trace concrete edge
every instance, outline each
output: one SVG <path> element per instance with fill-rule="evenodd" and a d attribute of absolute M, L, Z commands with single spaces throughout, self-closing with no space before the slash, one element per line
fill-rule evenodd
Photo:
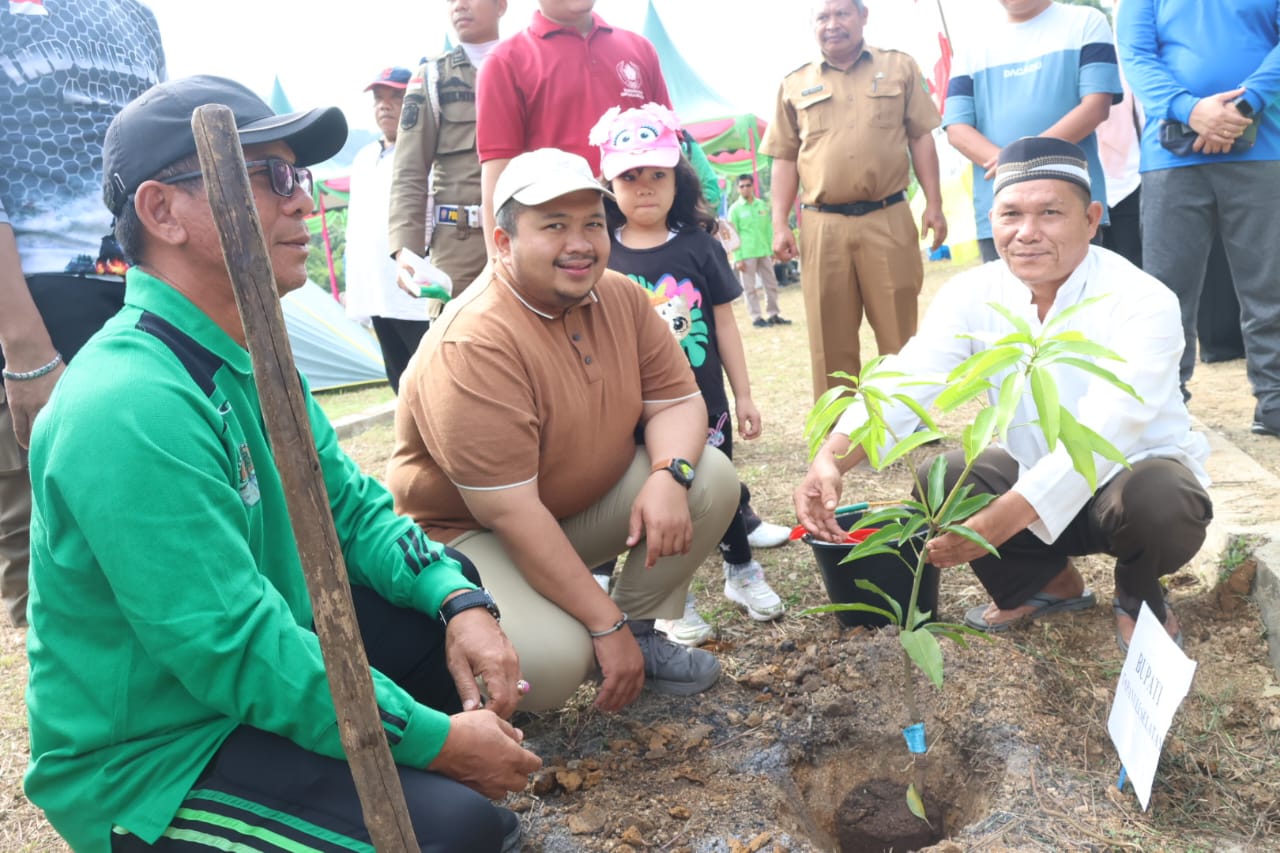
<path fill-rule="evenodd" d="M 332 423 L 339 440 L 346 440 L 356 436 L 376 425 L 393 422 L 397 400 L 391 400 L 359 412 L 336 419 Z"/>
<path fill-rule="evenodd" d="M 1233 536 L 1250 536 L 1258 539 L 1254 552 L 1257 568 L 1253 594 L 1267 633 L 1270 659 L 1276 674 L 1280 679 L 1280 520 L 1274 513 L 1268 514 L 1258 504 L 1256 495 L 1280 495 L 1280 479 L 1262 467 L 1251 457 L 1220 434 L 1193 419 L 1194 428 L 1205 435 L 1212 451 L 1207 465 L 1213 483 L 1210 488 L 1215 516 L 1207 532 L 1206 540 L 1192 565 L 1192 571 L 1211 588 L 1217 584 L 1220 559 Z"/>

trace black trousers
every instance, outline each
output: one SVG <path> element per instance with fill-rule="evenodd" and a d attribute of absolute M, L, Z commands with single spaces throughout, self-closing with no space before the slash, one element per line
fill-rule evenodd
<path fill-rule="evenodd" d="M 123 306 L 125 286 L 123 280 L 104 280 L 64 274 L 38 274 L 26 278 L 31 295 L 56 348 L 68 363 L 94 333 Z M 0 351 L 0 368 L 4 365 L 3 355 Z"/>
<path fill-rule="evenodd" d="M 348 763 L 313 753 L 280 736 L 242 724 L 228 737 L 191 790 L 174 820 L 156 845 L 146 845 L 136 835 L 112 835 L 112 853 L 238 849 L 261 851 L 333 851 L 372 850 Z M 444 629 L 433 617 L 394 606 L 366 587 L 352 587 L 357 617 L 371 665 L 401 685 L 420 702 L 451 714 L 460 711 L 460 701 L 445 665 Z M 420 769 L 398 767 L 413 828 L 423 852 L 458 853 L 501 850 L 505 832 L 495 806 L 482 795 L 449 778 Z M 459 552 L 448 549 L 474 583 L 479 580 L 472 563 Z"/>
<path fill-rule="evenodd" d="M 1027 529 L 1017 534 L 999 547 L 1000 557 L 987 555 L 970 562 L 973 571 L 999 608 L 1009 610 L 1021 605 L 1063 570 L 1067 557 L 1105 553 L 1115 558 L 1115 596 L 1122 607 L 1135 611 L 1144 600 L 1162 622 L 1166 614 L 1159 578 L 1173 573 L 1194 557 L 1204 540 L 1213 508 L 1208 494 L 1186 467 L 1171 459 L 1152 458 L 1140 461 L 1102 485 L 1055 541 L 1047 544 Z M 1004 449 L 988 449 L 979 457 L 968 477 L 975 494 L 1006 494 L 1018 479 L 1018 464 Z M 951 490 L 964 468 L 963 450 L 947 452 L 946 489 Z M 917 470 L 921 482 L 926 482 L 932 457 Z"/>
<path fill-rule="evenodd" d="M 1222 239 L 1220 234 L 1214 241 L 1208 259 L 1204 284 L 1198 307 L 1197 328 L 1200 360 L 1207 363 L 1241 358 L 1245 355 L 1240 306 Z"/>
<path fill-rule="evenodd" d="M 400 378 L 423 336 L 430 327 L 429 321 L 405 320 L 375 316 L 371 318 L 383 357 L 386 373 L 393 391 L 398 392 Z"/>
<path fill-rule="evenodd" d="M 1142 239 L 1140 209 L 1141 187 L 1140 186 L 1109 210 L 1110 224 L 1101 229 L 1104 247 L 1121 255 L 1133 264 L 1141 269 L 1142 261 Z"/>

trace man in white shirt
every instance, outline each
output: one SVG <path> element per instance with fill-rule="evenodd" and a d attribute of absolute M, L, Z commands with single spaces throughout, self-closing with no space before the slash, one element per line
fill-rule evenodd
<path fill-rule="evenodd" d="M 1062 406 L 1124 453 L 1130 468 L 1096 457 L 1099 489 L 1093 494 L 1061 445 L 1051 453 L 1034 423 L 1039 417 L 1030 394 L 1021 399 L 1005 444 L 982 453 L 970 476 L 976 493 L 997 494 L 996 500 L 964 522 L 1001 552 L 997 558 L 955 533 L 935 537 L 926 544 L 930 562 L 943 569 L 968 562 L 994 602 L 969 610 L 964 622 L 978 630 L 1002 631 L 1025 619 L 1092 606 L 1096 600 L 1069 557 L 1103 552 L 1115 557 L 1115 605 L 1118 643 L 1126 649 L 1143 601 L 1177 641 L 1182 640 L 1179 621 L 1164 599 L 1159 578 L 1179 569 L 1200 549 L 1212 512 L 1203 465 L 1209 449 L 1203 436 L 1193 432 L 1179 388 L 1178 367 L 1183 347 L 1178 301 L 1162 284 L 1112 252 L 1090 244 L 1102 216 L 1101 204 L 1090 200 L 1087 161 L 1079 146 L 1059 139 L 1021 138 L 1000 151 L 991 219 L 1000 259 L 954 278 L 938 293 L 917 335 L 883 366 L 907 376 L 891 393 L 905 393 L 928 407 L 943 386 L 906 384 L 913 378 L 943 374 L 1012 328 L 990 304 L 998 303 L 1037 329 L 1070 306 L 1101 296 L 1062 324 L 1122 357 L 1104 366 L 1137 391 L 1138 400 L 1084 370 L 1052 366 Z M 862 406 L 852 406 L 836 425 L 794 495 L 798 517 L 810 533 L 838 542 L 844 537 L 834 518 L 843 474 L 868 457 L 847 438 L 866 418 Z M 909 436 L 918 418 L 900 404 L 885 411 L 895 434 Z M 947 453 L 950 488 L 963 468 L 963 451 Z"/>
<path fill-rule="evenodd" d="M 383 70 L 365 90 L 373 92 L 375 120 L 383 137 L 359 150 L 353 162 L 350 179 L 350 196 L 346 232 L 346 309 L 349 316 L 359 319 L 370 318 L 378 338 L 388 379 L 393 389 L 398 390 L 399 378 L 429 325 L 426 305 L 397 286 L 397 269 L 390 252 L 386 225 L 392 184 L 394 155 L 405 94 L 412 74 L 407 68 L 391 67 Z"/>

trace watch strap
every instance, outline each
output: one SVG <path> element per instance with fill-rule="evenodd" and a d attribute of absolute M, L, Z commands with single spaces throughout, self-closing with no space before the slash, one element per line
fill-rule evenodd
<path fill-rule="evenodd" d="M 442 604 L 438 612 L 438 618 L 446 627 L 450 620 L 465 610 L 481 607 L 487 609 L 496 620 L 500 620 L 500 613 L 491 595 L 483 587 L 464 592 L 449 599 Z"/>

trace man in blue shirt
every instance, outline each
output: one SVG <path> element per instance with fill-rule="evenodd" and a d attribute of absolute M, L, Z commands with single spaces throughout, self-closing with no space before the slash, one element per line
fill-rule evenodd
<path fill-rule="evenodd" d="M 1271 0 L 1127 0 L 1120 9 L 1117 24 L 1120 53 L 1126 77 L 1147 113 L 1142 142 L 1144 268 L 1179 296 L 1186 339 L 1180 374 L 1184 395 L 1195 364 L 1197 311 L 1208 257 L 1215 235 L 1221 234 L 1239 298 L 1248 375 L 1256 400 L 1253 433 L 1280 437 L 1280 293 L 1274 285 L 1280 277 L 1280 220 L 1273 214 L 1275 189 L 1280 181 L 1280 1 Z"/>
<path fill-rule="evenodd" d="M 1027 136 L 1050 136 L 1077 143 L 1087 156 L 1094 199 L 1104 206 L 1103 226 L 1108 225 L 1106 187 L 1094 130 L 1107 117 L 1113 103 L 1120 100 L 1122 92 L 1111 31 L 1105 17 L 1096 9 L 1041 0 L 1001 0 L 1006 20 L 992 23 L 955 58 L 942 121 L 950 143 L 973 163 L 973 201 L 980 253 L 986 263 L 999 259 L 988 214 L 993 203 L 993 181 L 998 153 L 1002 147 Z"/>

